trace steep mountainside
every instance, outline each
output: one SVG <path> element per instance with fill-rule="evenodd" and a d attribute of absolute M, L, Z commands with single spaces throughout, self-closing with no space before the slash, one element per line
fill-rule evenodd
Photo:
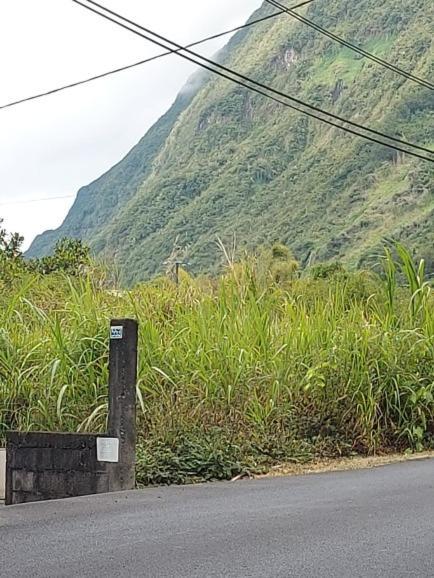
<path fill-rule="evenodd" d="M 60 230 L 43 234 L 34 243 L 29 254 L 40 254 L 49 250 L 56 239 L 65 234 L 87 238 L 96 253 L 115 258 L 129 284 L 159 271 L 175 242 L 189 246 L 188 259 L 194 271 L 214 271 L 221 258 L 214 239 L 237 237 L 239 248 L 251 248 L 278 239 L 289 244 L 300 260 L 344 259 L 355 266 L 371 257 L 386 236 L 401 239 L 434 260 L 434 164 L 407 156 L 342 132 L 222 79 L 208 76 L 198 91 L 180 99 L 121 163 L 96 182 L 80 191 L 78 199 Z M 227 65 L 257 80 L 347 118 L 433 149 L 434 145 L 434 92 L 387 70 L 328 39 L 285 14 L 237 34 L 221 56 Z M 432 0 L 383 0 L 321 0 L 302 12 L 315 22 L 420 77 L 433 80 L 434 22 Z M 254 17 L 275 10 L 266 4 Z"/>
<path fill-rule="evenodd" d="M 124 206 L 132 198 L 151 171 L 153 161 L 160 151 L 181 113 L 191 102 L 206 78 L 204 74 L 198 73 L 189 81 L 170 108 L 151 128 L 135 147 L 116 165 L 98 179 L 89 185 L 79 190 L 75 201 L 63 224 L 57 229 L 53 231 L 48 231 L 37 237 L 27 253 L 29 257 L 38 256 L 44 256 L 50 253 L 58 240 L 63 237 L 81 238 L 91 242 L 94 238 L 114 216 L 117 211 Z"/>

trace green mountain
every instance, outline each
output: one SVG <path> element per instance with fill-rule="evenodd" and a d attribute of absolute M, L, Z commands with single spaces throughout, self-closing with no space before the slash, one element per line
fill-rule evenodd
<path fill-rule="evenodd" d="M 434 164 L 405 155 L 338 130 L 220 78 L 204 74 L 183 91 L 167 114 L 161 118 L 127 157 L 97 181 L 79 191 L 76 202 L 60 229 L 39 235 L 29 251 L 29 256 L 49 253 L 55 241 L 64 235 L 85 238 L 97 254 L 116 259 L 127 284 L 158 273 L 176 243 L 188 247 L 188 260 L 193 271 L 214 272 L 222 259 L 215 238 L 228 242 L 236 236 L 238 249 L 249 249 L 278 240 L 287 243 L 302 262 L 340 259 L 357 266 L 373 256 L 385 238 L 397 238 L 434 261 Z M 380 66 L 284 14 L 237 33 L 220 55 L 220 60 L 232 68 L 284 92 L 346 118 L 409 141 L 434 149 L 434 92 Z M 431 80 L 434 76 L 434 18 L 431 0 L 382 0 L 323 0 L 299 11 L 320 25 L 417 76 Z M 252 18 L 275 11 L 267 3 Z"/>

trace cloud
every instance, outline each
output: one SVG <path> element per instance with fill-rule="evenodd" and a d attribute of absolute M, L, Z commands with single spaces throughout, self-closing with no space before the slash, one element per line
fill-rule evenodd
<path fill-rule="evenodd" d="M 153 123 L 168 108 L 178 92 L 195 70 L 194 66 L 173 55 L 148 65 L 31 103 L 0 111 L 0 216 L 4 216 L 8 229 L 21 231 L 26 236 L 26 247 L 35 235 L 46 229 L 58 227 L 74 199 L 22 203 L 32 199 L 73 195 L 81 187 L 99 176 L 123 157 Z M 148 57 L 162 50 L 71 3 L 52 0 L 17 0 L 2 7 L 0 26 L 0 52 L 7 57 L 2 59 L 2 82 L 0 88 L 0 104 L 61 85 Z M 198 0 L 170 1 L 166 3 L 146 3 L 141 0 L 106 0 L 107 6 L 183 44 L 240 24 L 261 4 L 260 0 L 221 0 L 217 3 L 205 3 Z M 223 39 L 200 49 L 203 54 L 211 55 L 227 41 Z"/>

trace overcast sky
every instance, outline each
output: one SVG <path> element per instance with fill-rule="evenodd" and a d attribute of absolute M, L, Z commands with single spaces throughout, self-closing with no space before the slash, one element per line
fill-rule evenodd
<path fill-rule="evenodd" d="M 173 54 L 158 61 L 96 82 L 36 101 L 0 111 L 0 217 L 4 217 L 7 230 L 22 232 L 27 247 L 35 235 L 47 229 L 60 225 L 73 201 L 73 197 L 79 188 L 95 179 L 121 159 L 171 104 L 182 85 L 195 68 Z M 0 1 L 0 46 L 1 62 L 0 105 L 142 59 L 161 51 L 140 38 L 92 14 L 70 0 L 13 0 L 12 2 Z M 215 1 L 181 0 L 100 0 L 103 4 L 181 43 L 187 43 L 242 23 L 261 4 L 261 0 L 221 0 Z M 202 54 L 212 54 L 226 42 L 221 40 L 201 48 Z"/>

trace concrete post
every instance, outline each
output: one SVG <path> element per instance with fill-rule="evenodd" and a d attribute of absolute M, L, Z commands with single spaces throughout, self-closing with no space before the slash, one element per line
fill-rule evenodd
<path fill-rule="evenodd" d="M 134 489 L 135 485 L 136 418 L 137 353 L 138 335 L 138 325 L 135 320 L 124 319 L 122 320 L 112 320 L 110 326 L 109 373 L 109 402 L 108 435 L 119 439 L 119 462 L 116 466 L 116 475 L 112 476 L 112 484 L 111 491 L 117 491 Z"/>

